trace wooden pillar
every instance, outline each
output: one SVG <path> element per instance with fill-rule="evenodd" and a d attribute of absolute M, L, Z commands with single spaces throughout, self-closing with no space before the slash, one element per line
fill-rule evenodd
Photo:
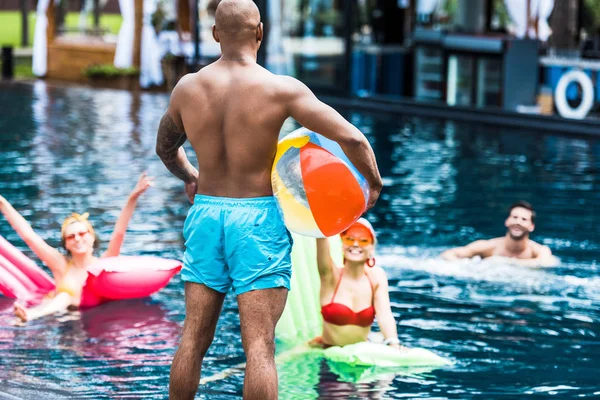
<path fill-rule="evenodd" d="M 142 36 L 143 14 L 143 0 L 134 0 L 134 11 L 135 15 L 134 24 L 134 37 L 133 60 L 133 66 L 139 69 L 141 65 L 141 42 Z"/>
<path fill-rule="evenodd" d="M 50 61 L 52 57 L 51 46 L 56 36 L 57 29 L 56 8 L 55 0 L 50 0 L 46 12 L 46 16 L 48 21 L 47 26 L 46 32 L 47 38 L 47 66 L 50 66 Z M 47 69 L 46 76 L 48 72 Z"/>
<path fill-rule="evenodd" d="M 48 48 L 53 41 L 56 35 L 57 28 L 56 23 L 57 25 L 56 14 L 56 5 L 54 0 L 50 0 L 48 7 L 46 11 L 46 15 L 48 20 L 47 31 L 47 42 Z"/>
<path fill-rule="evenodd" d="M 177 0 L 177 17 L 178 27 L 181 32 L 191 32 L 191 25 L 190 6 L 188 0 Z"/>

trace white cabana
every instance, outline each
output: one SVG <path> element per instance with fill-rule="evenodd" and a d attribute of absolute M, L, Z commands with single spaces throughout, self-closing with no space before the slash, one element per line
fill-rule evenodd
<path fill-rule="evenodd" d="M 140 87 L 145 88 L 155 85 L 161 85 L 163 82 L 163 77 L 161 65 L 161 52 L 156 33 L 151 23 L 151 17 L 157 8 L 156 0 L 144 0 L 144 5 L 141 41 L 140 70 Z"/>
<path fill-rule="evenodd" d="M 119 5 L 122 17 L 122 23 L 119 31 L 114 61 L 114 66 L 118 68 L 127 68 L 133 66 L 134 37 L 135 23 L 135 13 L 134 0 L 119 0 Z"/>
<path fill-rule="evenodd" d="M 47 33 L 48 21 L 46 13 L 51 0 L 39 0 L 38 3 L 36 13 L 36 19 L 33 43 L 32 66 L 32 70 L 35 75 L 41 77 L 46 75 L 47 69 Z"/>

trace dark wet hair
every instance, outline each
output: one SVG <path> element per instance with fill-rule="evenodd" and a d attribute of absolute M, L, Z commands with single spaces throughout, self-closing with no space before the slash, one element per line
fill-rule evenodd
<path fill-rule="evenodd" d="M 532 215 L 531 216 L 532 223 L 535 223 L 536 213 L 532 206 L 529 202 L 522 200 L 520 200 L 511 205 L 509 209 L 509 216 L 514 208 L 522 208 L 526 209 L 530 211 Z"/>

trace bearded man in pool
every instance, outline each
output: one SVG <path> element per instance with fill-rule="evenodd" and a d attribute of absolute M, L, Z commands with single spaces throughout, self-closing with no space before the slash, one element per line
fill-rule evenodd
<path fill-rule="evenodd" d="M 552 253 L 549 247 L 535 242 L 529 239 L 529 234 L 535 230 L 535 212 L 531 204 L 525 201 L 519 201 L 511 206 L 508 217 L 505 221 L 507 232 L 505 236 L 488 240 L 480 240 L 473 242 L 466 246 L 450 249 L 440 255 L 444 260 L 454 260 L 479 256 L 483 258 L 509 258 L 511 262 L 524 266 L 537 266 L 546 267 L 558 265 L 559 261 Z"/>

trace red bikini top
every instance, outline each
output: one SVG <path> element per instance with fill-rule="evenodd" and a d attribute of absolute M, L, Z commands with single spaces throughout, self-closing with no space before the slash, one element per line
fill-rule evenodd
<path fill-rule="evenodd" d="M 355 325 L 364 327 L 368 327 L 373 323 L 375 316 L 375 309 L 373 305 L 359 312 L 355 312 L 347 306 L 343 304 L 334 302 L 334 300 L 341 282 L 343 275 L 343 269 L 339 280 L 334 292 L 331 302 L 320 309 L 324 320 L 329 323 L 342 326 L 345 325 Z M 374 292 L 372 283 L 368 275 L 367 276 L 373 292 Z"/>

